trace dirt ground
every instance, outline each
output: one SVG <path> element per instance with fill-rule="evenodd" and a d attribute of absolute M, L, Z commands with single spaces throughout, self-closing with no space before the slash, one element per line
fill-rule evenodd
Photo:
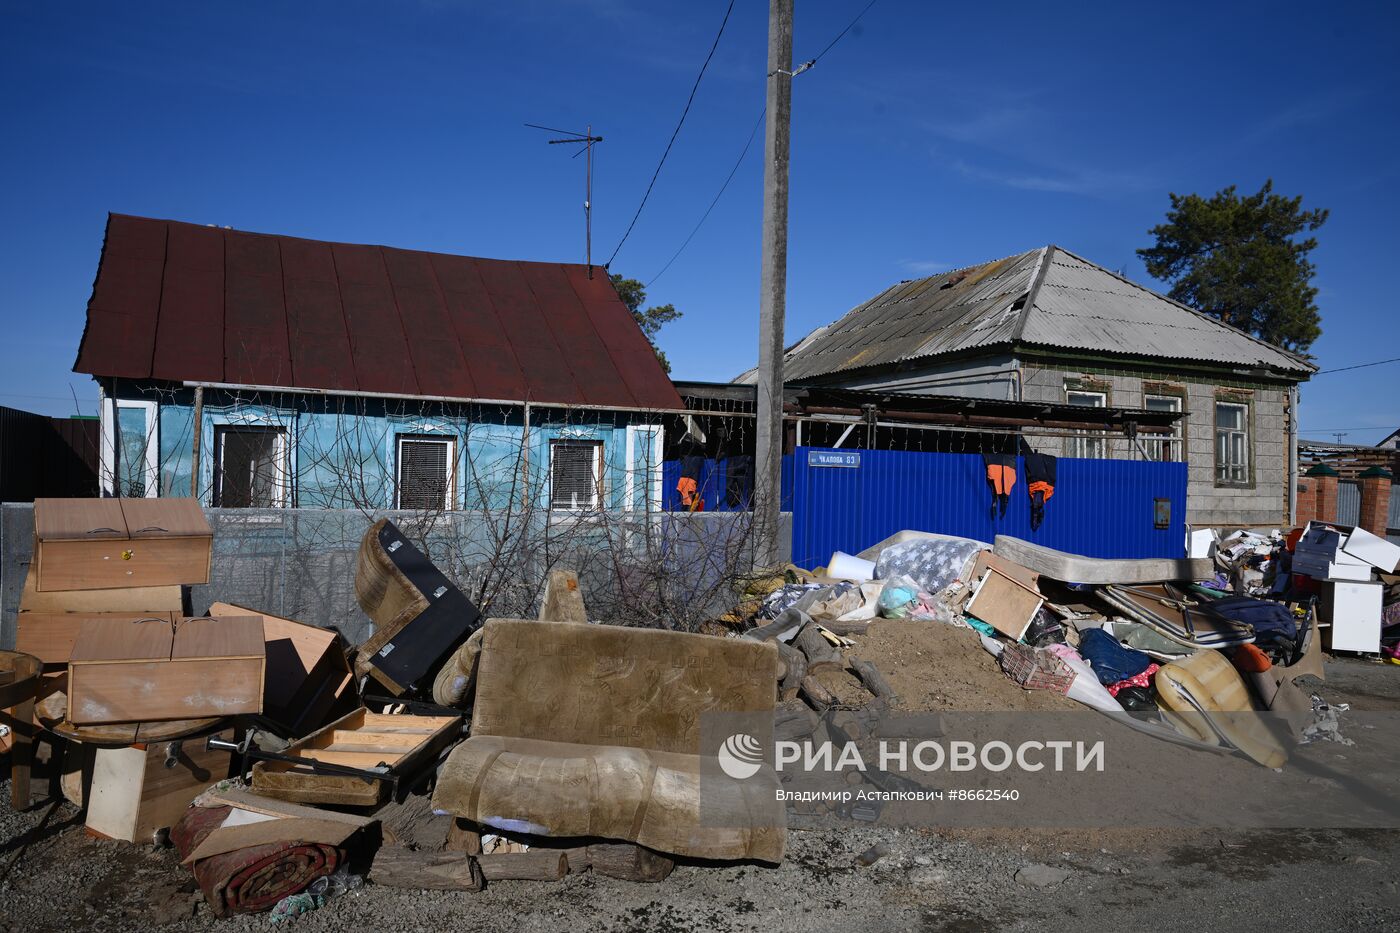
<path fill-rule="evenodd" d="M 850 824 L 847 828 L 791 832 L 787 859 L 779 866 L 681 864 L 667 880 L 653 884 L 629 883 L 583 873 L 558 882 L 496 882 L 480 893 L 421 892 L 365 886 L 291 922 L 305 931 L 375 930 L 660 931 L 664 933 L 815 930 L 1066 931 L 1149 929 L 1154 931 L 1251 930 L 1400 930 L 1400 836 L 1390 830 L 1161 830 L 905 829 Z M 66 804 L 16 813 L 0 804 L 0 933 L 133 929 L 242 931 L 267 928 L 266 914 L 216 920 L 172 850 L 95 840 L 85 835 L 78 811 Z M 876 662 L 913 709 L 960 709 L 959 698 L 1008 687 L 1007 703 L 1037 700 L 1005 681 L 990 659 L 965 632 L 934 625 L 914 633 L 877 624 L 851 653 Z M 1400 710 L 1400 666 L 1334 659 L 1327 664 L 1328 683 L 1307 685 L 1332 702 L 1351 702 L 1357 709 Z M 918 676 L 900 676 L 899 652 L 930 653 L 940 660 Z M 857 856 L 879 842 L 889 851 L 871 866 L 858 865 Z"/>
<path fill-rule="evenodd" d="M 933 622 L 875 620 L 865 634 L 853 638 L 855 645 L 846 652 L 854 659 L 871 661 L 886 677 L 900 698 L 897 708 L 909 711 L 1047 711 L 1080 709 L 1078 704 L 1064 696 L 1041 690 L 1025 690 L 1007 678 L 972 629 Z"/>

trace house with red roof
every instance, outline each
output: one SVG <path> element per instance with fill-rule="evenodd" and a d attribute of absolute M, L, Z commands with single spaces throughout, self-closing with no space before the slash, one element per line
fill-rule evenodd
<path fill-rule="evenodd" d="M 559 511 L 653 507 L 659 499 L 664 417 L 680 410 L 683 402 L 603 269 L 576 264 L 486 259 L 372 245 L 325 242 L 114 213 L 109 218 L 75 370 L 92 376 L 101 388 L 102 484 L 106 496 L 196 496 L 205 506 L 444 510 L 533 501 Z"/>

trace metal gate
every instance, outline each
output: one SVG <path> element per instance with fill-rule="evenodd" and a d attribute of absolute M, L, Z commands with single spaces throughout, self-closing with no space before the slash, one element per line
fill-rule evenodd
<path fill-rule="evenodd" d="M 1039 530 L 1031 531 L 1024 462 L 1018 458 L 1018 478 L 1004 516 L 995 515 L 981 455 L 799 447 L 793 465 L 793 559 L 798 566 L 809 568 L 825 564 L 835 549 L 855 553 L 901 530 L 910 529 L 969 537 L 989 542 L 998 534 L 1006 534 L 1065 551 L 1103 558 L 1182 557 L 1185 551 L 1186 463 L 1059 458 L 1055 490 Z"/>

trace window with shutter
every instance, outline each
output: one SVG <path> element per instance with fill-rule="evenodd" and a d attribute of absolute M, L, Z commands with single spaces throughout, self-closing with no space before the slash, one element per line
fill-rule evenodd
<path fill-rule="evenodd" d="M 452 474 L 454 461 L 455 441 L 446 438 L 400 436 L 398 440 L 398 508 L 406 510 L 435 510 L 452 508 Z"/>
<path fill-rule="evenodd" d="M 555 510 L 584 510 L 597 508 L 599 503 L 599 488 L 601 480 L 602 442 L 569 440 L 551 442 L 551 508 Z"/>

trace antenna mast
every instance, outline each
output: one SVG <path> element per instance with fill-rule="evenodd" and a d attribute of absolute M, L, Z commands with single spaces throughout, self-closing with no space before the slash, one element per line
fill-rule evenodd
<path fill-rule="evenodd" d="M 603 141 L 603 137 L 592 135 L 591 124 L 586 127 L 586 131 L 582 133 L 526 123 L 528 127 L 566 134 L 566 138 L 548 140 L 549 145 L 562 144 L 582 144 L 583 148 L 575 152 L 573 158 L 581 154 L 586 154 L 586 181 L 584 206 L 585 214 L 585 259 L 588 269 L 588 277 L 592 278 L 593 265 L 591 261 L 591 197 L 593 166 L 592 150 L 595 144 Z"/>

